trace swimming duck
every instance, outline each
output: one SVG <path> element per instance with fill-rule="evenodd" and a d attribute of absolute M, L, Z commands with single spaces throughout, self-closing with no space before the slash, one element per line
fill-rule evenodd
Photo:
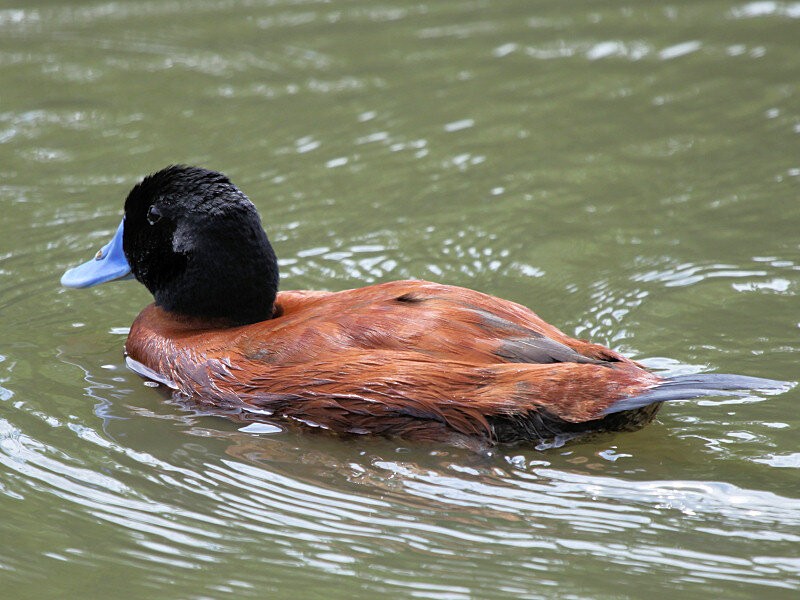
<path fill-rule="evenodd" d="M 480 444 L 534 442 L 595 432 L 638 429 L 652 420 L 663 401 L 733 393 L 737 390 L 783 388 L 784 382 L 734 375 L 708 374 L 663 378 L 605 346 L 569 337 L 524 306 L 469 289 L 418 280 L 389 282 L 340 292 L 278 290 L 278 263 L 254 205 L 224 174 L 202 168 L 178 165 L 153 173 L 132 188 L 125 202 L 124 216 L 113 238 L 93 259 L 64 273 L 63 286 L 78 288 L 135 276 L 155 298 L 135 319 L 126 342 L 127 363 L 136 373 L 172 388 L 174 393 L 214 407 L 247 411 L 251 418 L 287 419 L 345 434 L 371 434 L 456 443 L 478 440 Z"/>

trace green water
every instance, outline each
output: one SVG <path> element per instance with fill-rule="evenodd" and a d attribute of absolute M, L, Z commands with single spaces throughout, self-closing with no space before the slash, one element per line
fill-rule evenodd
<path fill-rule="evenodd" d="M 266 427 L 260 433 L 171 401 L 124 368 L 122 349 L 127 326 L 150 298 L 132 281 L 88 290 L 63 290 L 57 282 L 64 269 L 91 256 L 116 228 L 126 192 L 142 175 L 177 161 L 226 171 L 256 203 L 282 262 L 282 288 L 340 289 L 413 276 L 470 287 L 527 304 L 569 333 L 604 343 L 669 374 L 717 370 L 797 381 L 800 344 L 800 102 L 800 2 L 425 1 L 179 0 L 106 2 L 2 1 L 0 10 L 0 596 L 4 598 L 618 598 L 794 598 L 800 588 L 800 392 L 673 403 L 645 430 L 552 449 L 503 448 L 489 458 L 450 448 L 371 439 L 343 440 Z"/>

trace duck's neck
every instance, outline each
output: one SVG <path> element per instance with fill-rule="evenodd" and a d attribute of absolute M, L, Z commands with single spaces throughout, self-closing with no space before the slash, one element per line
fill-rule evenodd
<path fill-rule="evenodd" d="M 244 254 L 239 247 L 236 252 L 227 253 L 218 245 L 210 244 L 211 249 L 207 255 L 202 249 L 186 257 L 185 263 L 179 274 L 166 285 L 153 290 L 156 305 L 169 312 L 186 319 L 193 319 L 218 325 L 237 326 L 267 320 L 273 317 L 274 305 L 278 288 L 279 275 L 277 259 L 265 235 L 260 244 L 252 244 Z"/>

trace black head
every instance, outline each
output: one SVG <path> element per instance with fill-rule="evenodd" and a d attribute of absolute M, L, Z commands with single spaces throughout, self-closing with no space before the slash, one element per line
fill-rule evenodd
<path fill-rule="evenodd" d="M 278 287 L 278 267 L 274 252 L 261 225 L 255 206 L 224 174 L 202 168 L 178 165 L 168 167 L 145 178 L 130 191 L 125 203 L 123 249 L 133 275 L 151 291 L 157 305 L 168 311 L 188 316 L 213 319 L 223 319 L 233 324 L 246 324 L 271 318 Z"/>

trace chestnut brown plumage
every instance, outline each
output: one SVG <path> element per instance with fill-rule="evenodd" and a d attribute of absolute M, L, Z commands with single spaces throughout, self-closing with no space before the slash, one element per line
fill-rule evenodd
<path fill-rule="evenodd" d="M 652 420 L 662 401 L 755 388 L 780 388 L 783 382 L 731 375 L 703 375 L 664 379 L 608 348 L 569 337 L 523 306 L 469 289 L 420 281 L 398 281 L 338 292 L 285 291 L 277 294 L 277 262 L 252 204 L 224 175 L 193 167 L 171 167 L 148 177 L 133 189 L 126 202 L 123 235 L 124 255 L 134 275 L 152 291 L 157 302 L 144 309 L 133 324 L 125 347 L 132 367 L 173 387 L 180 394 L 212 406 L 241 409 L 273 419 L 288 419 L 346 434 L 373 434 L 455 442 L 472 439 L 487 443 L 534 441 L 598 431 L 635 429 Z M 78 287 L 108 280 L 105 274 L 76 272 L 65 273 L 66 284 Z"/>

